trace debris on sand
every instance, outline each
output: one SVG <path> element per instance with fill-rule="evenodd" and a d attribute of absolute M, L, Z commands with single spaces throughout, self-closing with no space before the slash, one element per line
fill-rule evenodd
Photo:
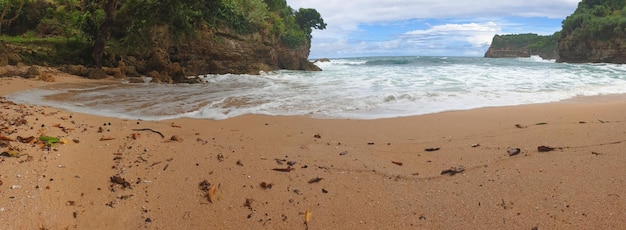
<path fill-rule="evenodd" d="M 293 170 L 293 168 L 289 166 L 286 168 L 274 168 L 271 170 L 282 172 L 289 172 Z"/>
<path fill-rule="evenodd" d="M 182 142 L 183 140 L 182 138 L 176 135 L 172 135 L 174 136 L 171 136 L 170 141 Z"/>
<path fill-rule="evenodd" d="M 443 170 L 441 173 L 441 175 L 448 174 L 451 176 L 452 176 L 458 173 L 461 173 L 465 170 L 463 166 L 454 166 L 449 169 Z"/>
<path fill-rule="evenodd" d="M 1 153 L 0 152 L 0 156 L 7 157 L 19 157 L 21 155 L 19 151 L 17 150 L 10 149 L 8 150 Z"/>
<path fill-rule="evenodd" d="M 507 149 L 507 153 L 509 154 L 509 156 L 519 155 L 517 154 L 521 153 L 521 149 L 520 148 L 516 148 L 508 147 Z"/>
<path fill-rule="evenodd" d="M 306 210 L 304 216 L 304 220 L 305 218 L 304 224 L 308 227 L 309 222 L 310 224 L 311 216 L 311 212 L 308 210 Z"/>
<path fill-rule="evenodd" d="M 311 179 L 307 182 L 310 184 L 319 182 L 324 178 L 316 177 Z"/>
<path fill-rule="evenodd" d="M 118 175 L 117 175 L 110 177 L 110 182 L 114 184 L 117 184 L 122 185 L 123 188 L 131 187 L 130 183 L 125 180 L 125 179 Z"/>
<path fill-rule="evenodd" d="M 541 145 L 543 146 L 538 146 L 537 148 L 538 152 L 549 152 L 554 150 L 557 149 L 552 147 L 546 146 L 545 146 Z"/>

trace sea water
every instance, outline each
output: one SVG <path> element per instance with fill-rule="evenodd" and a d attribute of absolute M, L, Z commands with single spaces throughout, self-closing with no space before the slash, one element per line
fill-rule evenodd
<path fill-rule="evenodd" d="M 626 65 L 608 64 L 577 64 L 557 63 L 553 60 L 544 60 L 538 57 L 497 59 L 474 57 L 366 57 L 333 59 L 328 62 L 315 62 L 324 71 L 314 72 L 281 70 L 255 75 L 215 75 L 193 76 L 201 78 L 205 84 L 133 84 L 122 82 L 115 84 L 67 86 L 35 89 L 8 95 L 9 100 L 20 103 L 52 106 L 77 112 L 130 119 L 157 120 L 183 117 L 209 119 L 225 119 L 247 114 L 308 116 L 318 118 L 374 119 L 418 115 L 446 111 L 498 106 L 551 102 L 581 96 L 585 96 L 626 93 Z"/>

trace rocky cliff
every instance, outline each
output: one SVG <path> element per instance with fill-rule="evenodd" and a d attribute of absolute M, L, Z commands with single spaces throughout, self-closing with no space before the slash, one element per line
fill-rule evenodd
<path fill-rule="evenodd" d="M 580 63 L 617 63 L 622 64 L 626 63 L 626 40 L 621 38 L 615 38 L 608 40 L 584 40 L 574 39 L 570 36 L 564 38 L 559 42 L 558 49 L 561 56 L 557 61 L 559 62 Z"/>
<path fill-rule="evenodd" d="M 544 59 L 557 59 L 558 55 L 556 47 L 556 39 L 553 38 L 554 35 L 550 36 L 542 36 L 535 34 L 518 34 L 514 35 L 495 35 L 489 48 L 483 57 L 492 58 L 502 58 L 525 57 L 529 57 L 534 55 L 538 55 Z"/>
<path fill-rule="evenodd" d="M 259 33 L 242 35 L 225 30 L 218 31 L 210 30 L 203 31 L 196 37 L 186 41 L 177 41 L 167 35 L 167 27 L 157 28 L 151 33 L 152 43 L 149 49 L 140 54 L 123 56 L 113 53 L 109 53 L 103 62 L 105 67 L 102 71 L 76 65 L 85 62 L 78 53 L 73 59 L 59 58 L 62 53 L 51 44 L 39 44 L 34 51 L 31 44 L 23 46 L 0 43 L 0 66 L 22 63 L 29 65 L 39 65 L 66 66 L 60 69 L 69 73 L 90 78 L 102 78 L 108 75 L 133 78 L 144 76 L 152 77 L 155 82 L 173 83 L 178 82 L 195 82 L 186 77 L 209 74 L 259 74 L 259 71 L 270 71 L 284 69 L 314 71 L 322 70 L 308 60 L 311 45 L 303 45 L 299 47 L 288 47 L 277 40 L 267 40 L 271 36 L 265 36 Z M 137 82 L 144 82 L 140 78 Z"/>
<path fill-rule="evenodd" d="M 130 65 L 136 67 L 137 72 L 144 74 L 151 73 L 152 77 L 164 82 L 172 81 L 177 82 L 185 81 L 183 77 L 210 74 L 259 74 L 259 71 L 269 71 L 282 69 L 316 71 L 322 70 L 308 60 L 310 44 L 292 48 L 284 45 L 277 41 L 267 40 L 269 36 L 264 36 L 258 33 L 243 35 L 232 33 L 227 30 L 216 31 L 208 30 L 204 31 L 196 38 L 189 42 L 174 41 L 164 34 L 168 30 L 165 28 L 154 30 L 153 35 L 153 45 L 150 51 L 143 56 L 125 60 L 122 65 Z"/>
<path fill-rule="evenodd" d="M 626 1 L 594 0 L 582 0 L 573 14 L 569 16 L 563 21 L 562 28 L 562 34 L 558 46 L 558 51 L 561 56 L 557 61 L 561 62 L 582 63 L 590 62 L 593 63 L 617 63 L 621 64 L 626 63 L 626 21 L 624 20 L 626 15 Z"/>

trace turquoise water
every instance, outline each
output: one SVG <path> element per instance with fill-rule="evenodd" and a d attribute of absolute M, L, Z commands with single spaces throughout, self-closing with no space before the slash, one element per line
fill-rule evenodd
<path fill-rule="evenodd" d="M 217 75 L 195 76 L 202 78 L 207 84 L 188 85 L 130 84 L 122 82 L 118 84 L 72 90 L 67 88 L 52 90 L 39 89 L 12 94 L 7 97 L 15 102 L 53 106 L 79 112 L 132 119 L 156 120 L 183 117 L 211 119 L 223 119 L 248 114 L 281 115 L 300 115 L 323 118 L 373 119 L 416 115 L 446 111 L 498 106 L 551 102 L 582 96 L 626 93 L 626 66 L 613 64 L 576 64 L 558 63 L 536 57 L 526 58 L 496 59 L 473 57 L 369 57 L 333 59 L 329 62 L 315 63 L 325 71 L 317 72 L 289 71 L 284 70 L 256 75 Z"/>

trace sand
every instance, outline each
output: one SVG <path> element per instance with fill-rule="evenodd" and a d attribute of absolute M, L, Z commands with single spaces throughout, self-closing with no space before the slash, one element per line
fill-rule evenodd
<path fill-rule="evenodd" d="M 0 229 L 454 229 L 626 229 L 626 101 L 622 95 L 578 99 L 555 103 L 476 109 L 402 118 L 370 120 L 339 120 L 289 116 L 244 116 L 220 121 L 189 119 L 154 121 L 127 120 L 76 113 L 48 107 L 14 104 L 5 100 L 0 101 L 0 139 L 0 152 L 18 153 L 19 157 L 0 157 Z M 55 82 L 45 82 L 34 79 L 0 78 L 0 97 L 21 90 L 67 82 L 99 83 L 57 73 Z M 22 143 L 18 138 L 45 136 L 59 137 L 66 142 L 50 146 L 40 141 Z M 506 148 L 520 148 L 520 153 L 511 156 Z M 538 146 L 550 147 L 553 151 L 539 152 Z"/>

